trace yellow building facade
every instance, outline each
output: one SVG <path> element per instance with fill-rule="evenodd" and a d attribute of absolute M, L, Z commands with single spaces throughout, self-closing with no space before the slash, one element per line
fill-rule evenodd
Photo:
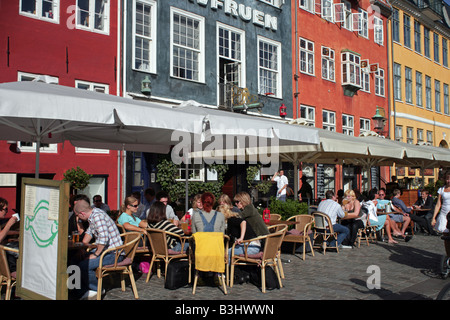
<path fill-rule="evenodd" d="M 449 59 L 450 36 L 449 19 L 445 15 L 443 3 L 439 1 L 430 0 L 426 3 L 422 0 L 396 0 L 391 2 L 394 10 L 389 23 L 390 46 L 388 53 L 390 64 L 390 112 L 389 116 L 390 126 L 390 138 L 400 141 L 415 144 L 426 144 L 448 148 L 450 144 L 450 121 L 449 98 L 450 74 Z M 422 174 L 419 169 L 400 167 L 394 167 L 392 173 L 400 179 L 407 177 L 411 188 L 418 188 L 421 183 Z M 425 170 L 425 184 L 437 181 L 439 169 Z"/>

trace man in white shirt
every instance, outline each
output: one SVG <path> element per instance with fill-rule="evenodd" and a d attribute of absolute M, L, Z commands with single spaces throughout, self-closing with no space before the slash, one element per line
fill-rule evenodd
<path fill-rule="evenodd" d="M 321 212 L 329 216 L 333 226 L 333 230 L 338 233 L 337 239 L 338 247 L 347 248 L 352 248 L 350 247 L 341 245 L 342 241 L 349 235 L 350 231 L 347 227 L 337 223 L 337 218 L 344 218 L 345 214 L 341 206 L 336 200 L 337 199 L 333 190 L 328 190 L 325 194 L 326 200 L 322 200 L 318 206 L 317 211 Z M 334 239 L 330 245 L 334 246 Z"/>
<path fill-rule="evenodd" d="M 271 180 L 277 182 L 277 196 L 276 194 L 277 200 L 283 201 L 286 201 L 286 193 L 288 184 L 288 180 L 286 176 L 284 174 L 284 170 L 279 170 L 279 171 L 275 173 Z"/>

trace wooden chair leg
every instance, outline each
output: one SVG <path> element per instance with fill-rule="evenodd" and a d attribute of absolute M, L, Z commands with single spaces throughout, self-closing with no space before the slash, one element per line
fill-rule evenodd
<path fill-rule="evenodd" d="M 131 284 L 135 299 L 139 299 L 139 297 L 136 284 L 135 281 L 133 272 L 132 267 L 133 266 L 129 266 L 128 269 L 128 271 L 130 279 Z"/>
<path fill-rule="evenodd" d="M 231 269 L 229 281 L 229 286 L 230 288 L 233 287 L 234 281 L 234 266 L 235 268 L 234 264 L 231 264 Z"/>
<path fill-rule="evenodd" d="M 95 299 L 100 300 L 101 300 L 102 284 L 102 282 L 103 278 L 101 274 L 99 278 L 98 276 L 97 292 L 97 298 Z"/>
<path fill-rule="evenodd" d="M 265 265 L 262 265 L 261 268 L 261 278 L 262 292 L 265 293 L 266 293 L 266 288 L 265 271 Z"/>
<path fill-rule="evenodd" d="M 193 290 L 192 294 L 193 293 L 194 296 L 195 294 L 197 284 L 198 276 L 198 270 L 196 270 L 196 273 L 194 279 Z"/>

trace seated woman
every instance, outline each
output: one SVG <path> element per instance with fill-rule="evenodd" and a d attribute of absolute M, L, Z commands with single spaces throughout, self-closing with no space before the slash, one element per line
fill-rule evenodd
<path fill-rule="evenodd" d="M 240 213 L 240 211 L 235 205 L 234 207 L 230 198 L 227 194 L 223 194 L 219 197 L 218 201 L 219 205 L 228 205 L 231 211 L 233 212 Z"/>
<path fill-rule="evenodd" d="M 376 226 L 377 232 L 381 230 L 384 226 L 388 239 L 388 243 L 396 244 L 397 242 L 392 238 L 391 229 L 391 224 L 390 219 L 388 214 L 378 215 L 377 212 L 377 203 L 376 199 L 378 194 L 376 190 L 371 190 L 368 195 L 368 201 L 364 202 L 367 205 L 369 217 L 369 221 L 371 226 Z"/>
<path fill-rule="evenodd" d="M 240 192 L 235 195 L 234 200 L 237 206 L 241 211 L 240 215 L 252 228 L 255 232 L 257 236 L 265 235 L 270 233 L 264 221 L 258 211 L 251 202 L 250 195 L 246 192 Z"/>
<path fill-rule="evenodd" d="M 228 205 L 224 204 L 218 207 L 218 210 L 224 214 L 227 224 L 227 230 L 226 234 L 230 237 L 230 246 L 228 254 L 230 260 L 231 259 L 232 251 L 232 243 L 236 243 L 234 253 L 236 255 L 244 254 L 244 245 L 241 244 L 242 241 L 252 239 L 257 237 L 256 234 L 252 228 L 246 221 L 239 217 L 239 215 L 237 212 L 233 212 Z M 261 244 L 259 240 L 255 240 L 248 246 L 247 253 L 250 254 L 255 254 L 259 253 L 261 248 Z"/>
<path fill-rule="evenodd" d="M 117 223 L 124 227 L 126 231 L 137 231 L 146 234 L 146 229 L 148 225 L 147 221 L 141 220 L 134 215 L 137 211 L 138 207 L 138 201 L 134 196 L 130 196 L 126 198 L 122 206 L 120 211 L 122 212 L 117 221 Z"/>
<path fill-rule="evenodd" d="M 13 225 L 19 220 L 17 215 L 12 215 L 8 220 L 2 229 L 0 225 L 0 243 L 2 243 L 8 235 L 16 234 L 18 231 L 10 231 Z M 7 258 L 10 270 L 10 272 L 16 272 L 16 266 L 18 255 L 7 251 Z M 4 219 L 8 211 L 8 201 L 5 199 L 0 197 L 0 219 Z M 19 241 L 14 241 L 4 245 L 17 249 L 19 248 Z"/>
<path fill-rule="evenodd" d="M 192 229 L 192 233 L 199 232 L 225 232 L 225 218 L 222 213 L 212 209 L 215 202 L 215 198 L 212 193 L 206 192 L 201 197 L 202 209 L 195 211 L 192 217 L 192 221 L 191 225 Z"/>
<path fill-rule="evenodd" d="M 152 204 L 149 210 L 147 220 L 149 228 L 159 229 L 173 233 L 181 236 L 185 236 L 183 230 L 178 227 L 167 219 L 166 214 L 166 206 L 164 203 L 157 201 Z M 179 238 L 171 235 L 167 235 L 167 242 L 168 248 L 178 252 L 181 251 L 181 244 L 178 240 Z M 186 251 L 189 245 L 187 242 L 184 246 L 184 251 Z"/>
<path fill-rule="evenodd" d="M 181 221 L 186 221 L 186 214 L 189 214 L 191 219 L 195 211 L 200 210 L 201 210 L 203 206 L 202 207 L 201 198 L 201 194 L 196 194 L 192 200 L 192 206 L 182 218 Z"/>
<path fill-rule="evenodd" d="M 361 204 L 359 200 L 357 200 L 355 192 L 352 190 L 346 190 L 344 194 L 343 206 L 343 210 L 349 214 L 346 219 L 341 220 L 341 224 L 348 227 L 350 231 L 349 235 L 343 242 L 343 246 L 353 246 L 356 240 L 358 229 L 364 228 L 366 224 L 367 218 L 366 214 L 361 212 Z"/>

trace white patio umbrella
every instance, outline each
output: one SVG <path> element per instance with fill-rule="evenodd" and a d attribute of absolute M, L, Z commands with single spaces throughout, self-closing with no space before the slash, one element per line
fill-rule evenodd
<path fill-rule="evenodd" d="M 133 150 L 166 153 L 178 141 L 172 141 L 172 133 L 175 131 L 188 133 L 200 137 L 203 129 L 203 123 L 204 117 L 174 109 L 169 105 L 144 101 L 140 101 L 58 85 L 35 82 L 15 82 L 0 84 L 0 139 L 5 140 L 36 142 L 36 176 L 39 172 L 39 148 L 41 143 L 56 143 L 68 140 L 77 146 L 87 146 L 101 148 Z"/>

